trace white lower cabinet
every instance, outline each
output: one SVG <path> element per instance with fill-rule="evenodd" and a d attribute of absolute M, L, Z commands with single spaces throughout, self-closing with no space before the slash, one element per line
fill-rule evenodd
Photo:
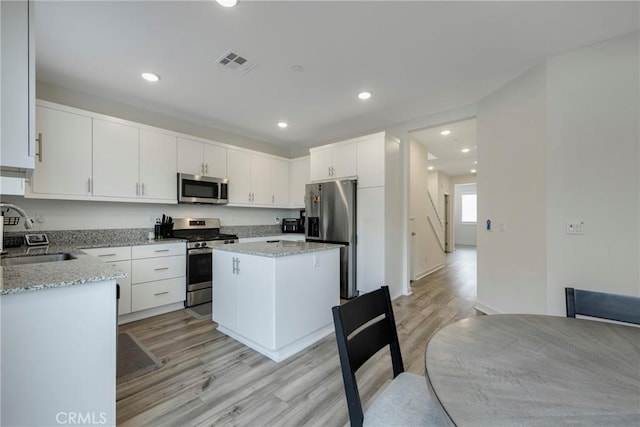
<path fill-rule="evenodd" d="M 127 277 L 118 279 L 117 282 L 120 288 L 120 298 L 118 302 L 118 314 L 121 315 L 131 313 L 131 246 L 125 246 L 123 247 L 115 247 L 97 248 L 83 249 L 84 252 L 106 263 L 118 268 L 121 271 L 127 273 Z"/>
<path fill-rule="evenodd" d="M 137 246 L 132 247 L 132 287 L 131 298 L 132 312 L 154 308 L 183 301 L 186 297 L 186 247 L 184 243 L 170 243 L 166 244 Z"/>
<path fill-rule="evenodd" d="M 118 315 L 125 315 L 126 320 L 120 319 L 121 323 L 155 315 L 160 313 L 149 309 L 167 308 L 165 306 L 184 301 L 186 294 L 186 243 L 167 243 L 132 246 L 83 249 L 84 252 L 109 264 L 127 273 L 127 277 L 117 281 L 120 286 L 120 297 L 118 309 Z M 143 310 L 150 310 L 149 312 L 140 314 Z"/>

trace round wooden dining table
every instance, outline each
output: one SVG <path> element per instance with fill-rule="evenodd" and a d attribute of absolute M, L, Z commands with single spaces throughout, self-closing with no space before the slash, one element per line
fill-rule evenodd
<path fill-rule="evenodd" d="M 640 328 L 592 320 L 536 315 L 517 315 L 505 314 L 482 316 L 460 320 L 441 329 L 430 339 L 426 352 L 426 369 L 428 380 L 438 399 L 454 423 L 461 426 L 640 426 Z"/>

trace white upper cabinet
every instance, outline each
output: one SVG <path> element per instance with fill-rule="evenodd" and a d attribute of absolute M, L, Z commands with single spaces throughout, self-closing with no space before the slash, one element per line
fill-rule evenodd
<path fill-rule="evenodd" d="M 99 119 L 93 119 L 93 196 L 106 197 L 137 198 L 140 193 L 140 188 L 138 168 L 139 152 L 139 128 Z"/>
<path fill-rule="evenodd" d="M 236 204 L 251 204 L 251 153 L 229 149 L 227 152 L 227 164 L 229 184 L 228 193 L 229 203 Z"/>
<path fill-rule="evenodd" d="M 227 148 L 209 144 L 203 144 L 205 175 L 210 177 L 223 178 L 227 178 Z"/>
<path fill-rule="evenodd" d="M 11 172 L 20 172 L 23 176 L 26 171 L 34 169 L 35 143 L 35 122 L 34 118 L 35 98 L 35 51 L 33 1 L 0 1 L 0 9 L 0 46 L 1 80 L 0 101 L 2 107 L 0 114 L 1 127 L 0 168 L 3 174 Z"/>
<path fill-rule="evenodd" d="M 144 129 L 140 129 L 139 165 L 140 197 L 147 199 L 166 200 L 175 201 L 177 197 L 176 161 L 175 157 L 176 149 L 176 137 L 158 132 L 154 132 Z"/>
<path fill-rule="evenodd" d="M 31 192 L 37 194 L 85 196 L 91 195 L 92 161 L 92 117 L 37 105 L 36 112 L 36 128 L 40 136 L 40 144 L 38 160 L 31 179 Z"/>
<path fill-rule="evenodd" d="M 377 133 L 361 139 L 357 142 L 357 162 L 358 188 L 382 186 L 385 186 L 385 160 L 386 156 L 385 147 L 385 133 Z"/>
<path fill-rule="evenodd" d="M 305 205 L 304 196 L 306 184 L 310 182 L 310 161 L 309 156 L 292 160 L 290 164 L 289 185 L 289 202 L 291 207 L 304 207 Z"/>
<path fill-rule="evenodd" d="M 229 203 L 242 206 L 252 205 L 268 207 L 288 207 L 288 187 L 289 165 L 286 160 L 251 152 L 227 149 L 227 164 L 229 183 Z"/>
<path fill-rule="evenodd" d="M 357 151 L 355 142 L 348 142 L 346 143 L 338 143 L 316 148 L 310 150 L 310 169 L 311 181 L 319 181 L 354 177 L 357 175 L 356 162 Z"/>
<path fill-rule="evenodd" d="M 227 178 L 227 149 L 219 146 L 204 143 L 184 138 L 178 138 L 177 161 L 178 172 L 196 175 L 202 175 L 220 178 Z"/>
<path fill-rule="evenodd" d="M 272 201 L 275 206 L 289 207 L 289 169 L 290 165 L 288 161 L 277 159 L 272 159 Z"/>

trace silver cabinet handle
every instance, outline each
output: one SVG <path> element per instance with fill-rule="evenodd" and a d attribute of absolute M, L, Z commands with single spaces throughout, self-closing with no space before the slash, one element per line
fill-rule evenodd
<path fill-rule="evenodd" d="M 205 174 L 208 174 L 208 163 L 205 163 Z"/>
<path fill-rule="evenodd" d="M 328 176 L 331 176 L 331 168 L 329 165 L 328 170 Z"/>
<path fill-rule="evenodd" d="M 108 254 L 100 254 L 96 256 L 98 257 L 109 257 L 116 256 L 116 254 L 115 253 L 112 253 Z"/>
<path fill-rule="evenodd" d="M 201 174 L 204 175 L 205 173 L 205 164 L 203 161 L 201 164 Z"/>
<path fill-rule="evenodd" d="M 163 249 L 159 250 L 155 250 L 156 253 L 168 252 L 171 250 L 167 249 Z"/>
<path fill-rule="evenodd" d="M 42 134 L 40 131 L 36 140 L 38 144 L 38 148 L 36 154 L 37 157 L 39 162 L 42 162 L 42 140 L 43 142 Z"/>
<path fill-rule="evenodd" d="M 169 270 L 169 267 L 164 267 L 160 268 L 155 268 L 154 271 L 160 271 Z"/>
<path fill-rule="evenodd" d="M 276 196 L 272 195 L 272 203 L 275 203 L 275 197 Z"/>
<path fill-rule="evenodd" d="M 248 195 L 248 200 L 250 203 L 251 199 L 251 192 L 249 192 Z"/>
<path fill-rule="evenodd" d="M 90 193 L 91 193 L 91 178 L 88 178 L 87 181 L 87 192 Z"/>
<path fill-rule="evenodd" d="M 167 291 L 164 292 L 156 293 L 155 292 L 154 296 L 158 296 L 168 294 L 170 293 Z"/>
<path fill-rule="evenodd" d="M 144 196 L 145 194 L 145 185 L 143 182 L 141 185 L 141 195 Z"/>
<path fill-rule="evenodd" d="M 136 196 L 139 196 L 139 183 L 136 183 Z"/>
<path fill-rule="evenodd" d="M 240 260 L 239 258 L 236 258 L 236 274 L 239 274 L 240 272 L 239 264 Z"/>

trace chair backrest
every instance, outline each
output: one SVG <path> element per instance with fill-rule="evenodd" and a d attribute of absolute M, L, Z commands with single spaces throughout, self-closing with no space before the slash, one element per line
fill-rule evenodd
<path fill-rule="evenodd" d="M 577 314 L 587 316 L 594 317 L 640 325 L 640 297 L 636 297 L 570 288 L 565 288 L 567 317 L 576 317 Z"/>
<path fill-rule="evenodd" d="M 394 378 L 404 370 L 388 286 L 384 286 L 378 290 L 364 294 L 342 305 L 332 308 L 339 355 L 349 414 L 352 426 L 362 425 L 364 416 L 355 376 L 355 372 L 371 357 L 384 347 L 389 344 L 392 361 Z"/>

